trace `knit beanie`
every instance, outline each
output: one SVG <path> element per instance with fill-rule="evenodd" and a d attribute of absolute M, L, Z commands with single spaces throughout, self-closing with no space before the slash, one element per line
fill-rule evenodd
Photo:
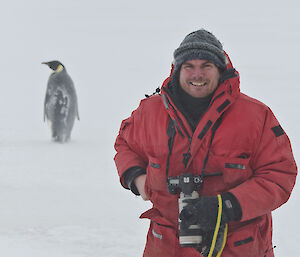
<path fill-rule="evenodd" d="M 185 62 L 189 60 L 196 59 L 201 59 L 210 61 L 214 64 L 223 72 L 226 68 L 226 58 L 223 49 L 222 45 L 218 39 L 211 33 L 203 29 L 192 32 L 187 35 L 184 39 L 180 45 L 174 52 L 174 73 L 177 73 L 180 69 L 181 65 Z"/>

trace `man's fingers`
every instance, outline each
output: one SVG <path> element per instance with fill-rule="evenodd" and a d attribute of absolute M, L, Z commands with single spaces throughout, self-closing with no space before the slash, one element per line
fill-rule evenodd
<path fill-rule="evenodd" d="M 146 174 L 145 174 L 138 176 L 135 180 L 134 182 L 143 200 L 147 201 L 148 199 L 149 201 L 149 198 L 146 193 L 145 190 Z"/>

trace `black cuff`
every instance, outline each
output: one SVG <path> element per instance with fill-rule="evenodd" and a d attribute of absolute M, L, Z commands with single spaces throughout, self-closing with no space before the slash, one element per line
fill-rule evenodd
<path fill-rule="evenodd" d="M 132 167 L 126 170 L 124 174 L 123 173 L 124 182 L 135 195 L 140 195 L 140 194 L 137 189 L 135 184 L 134 181 L 137 177 L 141 175 L 146 174 L 146 170 L 140 167 L 136 166 L 134 167 Z"/>
<path fill-rule="evenodd" d="M 242 210 L 238 200 L 237 199 L 232 193 L 228 192 L 221 194 L 224 208 L 224 212 L 227 217 L 229 221 L 237 221 L 241 219 L 242 215 Z"/>

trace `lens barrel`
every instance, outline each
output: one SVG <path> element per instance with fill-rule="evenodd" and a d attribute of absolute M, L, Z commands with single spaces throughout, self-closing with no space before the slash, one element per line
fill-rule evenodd
<path fill-rule="evenodd" d="M 182 222 L 179 218 L 178 223 L 179 221 L 179 240 L 181 247 L 192 247 L 200 249 L 201 247 L 202 240 L 201 229 L 199 225 L 191 225 L 187 227 L 182 226 Z M 199 198 L 199 194 L 195 191 L 193 191 L 190 195 L 185 195 L 182 191 L 178 200 L 179 208 L 179 213 L 181 212 L 183 208 L 188 204 L 182 201 L 189 199 L 194 199 Z"/>

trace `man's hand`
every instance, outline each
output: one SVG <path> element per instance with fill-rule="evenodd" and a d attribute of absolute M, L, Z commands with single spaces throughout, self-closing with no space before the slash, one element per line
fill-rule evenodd
<path fill-rule="evenodd" d="M 180 214 L 179 218 L 181 219 L 183 226 L 187 227 L 194 224 L 200 225 L 200 226 L 203 231 L 209 231 L 215 229 L 218 213 L 219 206 L 217 196 L 203 196 L 196 199 L 190 199 L 183 201 L 188 204 L 183 209 Z M 233 194 L 227 192 L 221 195 L 222 199 L 222 209 L 221 224 L 225 224 L 231 221 L 240 219 L 242 214 L 242 210 L 238 201 Z"/>
<path fill-rule="evenodd" d="M 145 201 L 149 200 L 149 198 L 146 194 L 145 192 L 145 188 L 146 174 L 145 174 L 138 176 L 134 181 L 135 185 L 139 192 L 143 200 Z"/>
<path fill-rule="evenodd" d="M 183 227 L 188 227 L 194 224 L 200 225 L 201 229 L 206 232 L 210 231 L 215 229 L 217 219 L 218 209 L 218 200 L 216 196 L 205 196 L 195 199 L 183 200 L 188 205 L 184 207 L 180 214 L 181 223 Z"/>

